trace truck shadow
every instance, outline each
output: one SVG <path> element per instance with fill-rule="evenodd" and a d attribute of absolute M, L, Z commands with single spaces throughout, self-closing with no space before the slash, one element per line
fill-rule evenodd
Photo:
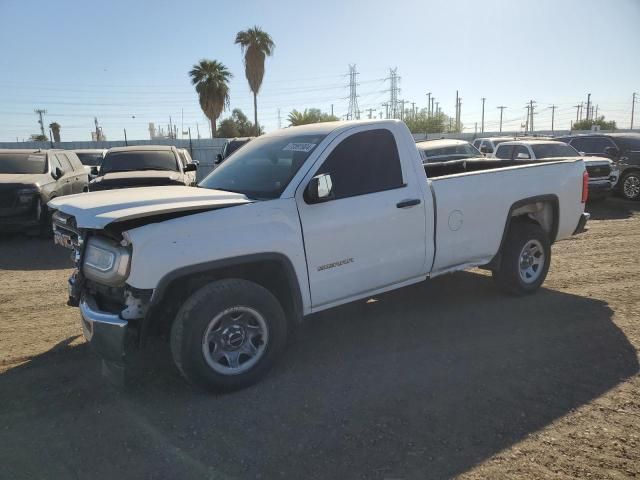
<path fill-rule="evenodd" d="M 640 202 L 629 201 L 616 197 L 608 197 L 608 198 L 593 202 L 588 203 L 585 210 L 591 214 L 591 219 L 596 220 L 604 220 L 611 219 L 616 220 L 629 218 L 640 211 Z"/>
<path fill-rule="evenodd" d="M 534 296 L 515 298 L 497 294 L 489 277 L 475 273 L 459 273 L 380 296 L 373 301 L 348 305 L 313 316 L 301 329 L 277 366 L 261 383 L 240 392 L 216 396 L 195 391 L 186 386 L 172 366 L 166 346 L 157 345 L 148 352 L 133 384 L 123 392 L 106 386 L 98 374 L 100 364 L 84 345 L 43 355 L 0 375 L 0 403 L 6 428 L 0 430 L 0 477 L 12 478 L 45 476 L 107 478 L 121 477 L 202 478 L 206 476 L 314 478 L 449 478 L 460 474 L 637 374 L 639 367 L 635 349 L 612 321 L 612 310 L 602 301 L 544 289 Z M 105 447 L 96 451 L 96 440 Z"/>
<path fill-rule="evenodd" d="M 24 271 L 41 270 L 51 270 L 72 268 L 71 251 L 62 247 L 55 245 L 52 239 L 44 239 L 31 237 L 15 234 L 17 235 L 0 235 L 0 270 L 20 270 Z"/>

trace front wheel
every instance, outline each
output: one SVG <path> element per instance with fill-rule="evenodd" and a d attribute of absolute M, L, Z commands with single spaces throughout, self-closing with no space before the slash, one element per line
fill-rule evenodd
<path fill-rule="evenodd" d="M 640 172 L 634 171 L 623 176 L 621 180 L 621 193 L 624 198 L 628 200 L 640 200 Z"/>
<path fill-rule="evenodd" d="M 268 372 L 286 341 L 287 325 L 285 315 L 277 299 L 265 288 L 255 283 L 240 279 L 225 279 L 208 284 L 189 297 L 180 309 L 172 327 L 170 340 L 173 359 L 179 371 L 191 383 L 206 390 L 217 391 L 229 391 L 244 388 L 258 381 Z"/>
<path fill-rule="evenodd" d="M 494 279 L 499 287 L 506 292 L 518 295 L 533 293 L 540 287 L 546 278 L 550 264 L 551 254 L 550 242 L 545 231 L 537 224 L 525 222 L 514 222 L 510 227 L 505 243 L 502 249 L 500 267 L 492 272 Z"/>

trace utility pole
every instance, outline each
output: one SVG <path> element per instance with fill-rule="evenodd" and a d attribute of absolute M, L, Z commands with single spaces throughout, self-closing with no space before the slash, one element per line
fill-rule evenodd
<path fill-rule="evenodd" d="M 128 146 L 127 136 L 126 129 L 123 129 L 124 132 L 124 136 L 125 146 Z"/>
<path fill-rule="evenodd" d="M 594 114 L 593 119 L 597 121 L 598 117 L 598 109 L 599 105 L 596 105 L 595 110 L 595 116 Z"/>
<path fill-rule="evenodd" d="M 389 103 L 386 102 L 381 104 L 383 105 L 381 106 L 385 107 L 385 118 L 388 119 L 389 119 Z"/>
<path fill-rule="evenodd" d="M 199 125 L 197 121 L 196 123 L 197 135 L 198 141 L 201 137 L 200 136 L 199 129 Z"/>
<path fill-rule="evenodd" d="M 431 97 L 430 99 L 431 103 L 431 115 L 433 118 L 434 114 L 434 107 L 435 97 Z"/>
<path fill-rule="evenodd" d="M 630 130 L 633 130 L 634 116 L 635 110 L 635 106 L 637 93 L 635 92 L 634 91 L 632 98 L 631 120 L 630 126 Z"/>
<path fill-rule="evenodd" d="M 459 121 L 459 92 L 460 91 L 456 90 L 456 96 L 455 113 L 456 129 L 458 129 Z"/>
<path fill-rule="evenodd" d="M 281 129 L 281 113 L 280 108 L 277 109 L 278 123 L 278 129 Z M 333 111 L 332 114 L 333 116 Z"/>
<path fill-rule="evenodd" d="M 44 109 L 35 109 L 34 111 L 39 117 L 38 123 L 39 123 L 41 131 L 42 136 L 45 136 L 44 124 L 43 115 L 47 113 L 48 112 Z"/>
<path fill-rule="evenodd" d="M 416 115 L 415 108 L 415 102 L 411 102 L 412 106 L 411 114 L 412 118 L 415 118 L 415 113 Z"/>
<path fill-rule="evenodd" d="M 499 132 L 502 132 L 503 116 L 503 110 L 508 107 L 504 106 L 499 106 L 497 107 L 500 111 L 500 119 L 499 128 Z"/>
<path fill-rule="evenodd" d="M 369 108 L 368 110 L 369 114 L 368 115 L 368 119 L 372 119 L 372 112 L 377 111 L 377 109 Z"/>
<path fill-rule="evenodd" d="M 400 105 L 401 103 L 400 119 L 403 120 L 404 120 L 404 108 L 406 101 L 404 99 L 399 101 Z"/>
<path fill-rule="evenodd" d="M 435 113 L 436 111 L 436 118 L 439 117 L 439 102 L 435 102 L 436 106 Z"/>
<path fill-rule="evenodd" d="M 390 114 L 390 118 L 399 118 L 398 105 L 398 95 L 401 91 L 398 86 L 398 82 L 400 78 L 397 74 L 397 68 L 393 69 L 389 69 L 390 75 L 386 80 L 390 80 L 390 87 L 389 91 L 390 93 L 389 106 Z"/>
<path fill-rule="evenodd" d="M 426 94 L 428 98 L 427 107 L 427 114 L 428 118 L 431 117 L 431 92 L 429 92 Z"/>
<path fill-rule="evenodd" d="M 484 97 L 482 97 L 482 110 L 481 129 L 481 133 L 484 133 L 484 128 L 485 110 L 485 104 L 486 98 Z"/>
<path fill-rule="evenodd" d="M 461 124 L 461 111 L 462 99 L 460 96 L 458 99 L 458 103 L 456 111 L 457 117 L 456 132 L 461 133 L 462 133 Z"/>
<path fill-rule="evenodd" d="M 576 124 L 579 120 L 579 115 L 581 106 L 582 105 L 578 104 L 572 107 L 576 108 Z"/>
<path fill-rule="evenodd" d="M 529 129 L 530 110 L 530 106 L 528 103 L 526 106 L 527 112 L 527 114 L 525 126 L 525 134 L 528 133 Z"/>
<path fill-rule="evenodd" d="M 590 105 L 591 93 L 588 93 L 587 98 L 587 102 L 586 111 L 587 109 L 586 116 L 586 120 L 590 120 Z"/>
<path fill-rule="evenodd" d="M 334 106 L 335 105 L 331 104 L 331 116 L 334 116 Z"/>
<path fill-rule="evenodd" d="M 534 109 L 535 109 L 534 105 L 535 101 L 531 100 L 530 101 L 530 118 L 531 116 L 530 123 L 530 130 L 532 134 L 534 131 Z"/>
<path fill-rule="evenodd" d="M 552 112 L 552 117 L 551 126 L 552 134 L 554 134 L 554 123 L 555 111 L 557 108 L 557 106 L 553 105 L 552 106 L 548 108 L 551 108 Z"/>

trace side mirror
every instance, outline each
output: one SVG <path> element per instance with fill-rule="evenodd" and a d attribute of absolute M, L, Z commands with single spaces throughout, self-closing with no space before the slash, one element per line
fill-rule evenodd
<path fill-rule="evenodd" d="M 480 152 L 484 154 L 488 154 L 493 153 L 493 149 L 490 147 L 486 146 L 482 146 L 480 149 Z"/>
<path fill-rule="evenodd" d="M 185 173 L 188 172 L 196 171 L 197 169 L 197 165 L 194 163 L 188 163 L 188 164 L 184 166 L 184 171 Z"/>
<path fill-rule="evenodd" d="M 63 176 L 65 172 L 59 167 L 55 167 L 54 171 L 52 173 L 52 177 L 56 180 L 57 180 Z"/>
<path fill-rule="evenodd" d="M 99 174 L 99 167 L 97 166 L 92 166 L 90 169 L 90 171 L 91 175 L 96 176 Z"/>
<path fill-rule="evenodd" d="M 198 160 L 194 160 L 196 159 L 192 160 L 193 164 L 196 164 L 194 165 L 198 166 L 200 165 L 200 161 Z"/>
<path fill-rule="evenodd" d="M 609 157 L 613 158 L 617 158 L 619 155 L 619 149 L 615 147 L 609 146 L 604 149 L 604 154 Z"/>
<path fill-rule="evenodd" d="M 520 160 L 521 159 L 530 159 L 530 154 L 521 152 L 517 154 L 516 158 Z"/>
<path fill-rule="evenodd" d="M 216 155 L 216 159 L 215 164 L 218 164 L 222 162 L 223 158 L 221 153 L 219 153 Z"/>
<path fill-rule="evenodd" d="M 310 204 L 325 202 L 334 198 L 334 194 L 332 188 L 332 182 L 330 174 L 321 174 L 312 178 L 305 191 L 305 201 Z"/>

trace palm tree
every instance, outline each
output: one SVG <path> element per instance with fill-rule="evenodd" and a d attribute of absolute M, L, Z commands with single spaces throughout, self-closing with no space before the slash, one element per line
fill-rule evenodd
<path fill-rule="evenodd" d="M 222 111 L 229 107 L 230 102 L 228 81 L 233 76 L 225 65 L 215 60 L 202 59 L 199 63 L 194 65 L 192 69 L 189 73 L 192 82 L 199 97 L 199 101 L 201 108 L 211 123 L 211 130 L 212 138 L 216 136 L 216 122 Z"/>
<path fill-rule="evenodd" d="M 257 26 L 244 31 L 238 32 L 235 40 L 235 44 L 239 44 L 244 55 L 245 73 L 247 79 L 254 98 L 254 124 L 256 128 L 256 133 L 260 131 L 258 124 L 257 113 L 257 95 L 259 91 L 263 80 L 265 68 L 264 64 L 266 56 L 271 56 L 275 45 L 270 35 Z"/>
<path fill-rule="evenodd" d="M 54 138 L 54 142 L 59 143 L 61 140 L 60 134 L 61 126 L 56 122 L 52 122 L 49 126 L 49 127 L 52 131 L 53 136 Z"/>

